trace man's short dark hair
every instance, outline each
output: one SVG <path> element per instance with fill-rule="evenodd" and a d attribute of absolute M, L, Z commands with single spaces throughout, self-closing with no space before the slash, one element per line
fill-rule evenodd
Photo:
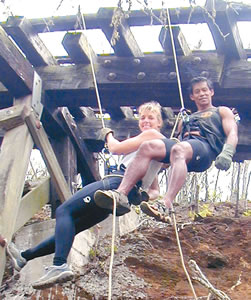
<path fill-rule="evenodd" d="M 210 90 L 214 89 L 213 84 L 211 80 L 207 78 L 202 76 L 197 76 L 199 77 L 194 77 L 190 82 L 188 89 L 189 94 L 193 94 L 193 88 L 195 84 L 202 82 L 206 82 L 208 86 L 208 87 Z"/>

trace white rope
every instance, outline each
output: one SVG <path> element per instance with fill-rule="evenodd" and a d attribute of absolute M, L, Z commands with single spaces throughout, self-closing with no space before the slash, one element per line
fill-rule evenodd
<path fill-rule="evenodd" d="M 210 293 L 209 295 L 212 294 L 218 299 L 221 300 L 231 300 L 231 298 L 226 294 L 224 292 L 217 289 L 213 286 L 202 272 L 194 260 L 190 260 L 188 264 L 192 271 L 194 276 L 193 279 L 208 289 Z"/>
<path fill-rule="evenodd" d="M 109 271 L 108 290 L 108 300 L 111 300 L 112 294 L 112 271 L 114 256 L 115 237 L 116 233 L 116 199 L 114 193 L 113 195 L 113 204 L 114 202 L 113 209 L 113 220 L 112 233 L 111 254 Z M 87 41 L 87 45 L 89 56 L 91 67 L 92 73 L 95 89 L 100 116 L 101 116 L 102 127 L 105 128 L 103 113 L 101 103 L 95 72 L 90 48 L 89 44 Z M 84 17 L 82 13 L 79 4 L 78 10 L 79 14 L 81 17 L 83 28 L 86 32 L 86 25 Z"/>
<path fill-rule="evenodd" d="M 177 75 L 177 80 L 179 92 L 181 104 L 182 110 L 184 107 L 184 103 L 182 91 L 181 84 L 179 68 L 177 60 L 177 58 L 175 46 L 173 35 L 171 24 L 170 16 L 168 7 L 167 10 L 167 16 L 169 29 L 171 41 L 172 48 L 174 60 L 176 73 Z"/>
<path fill-rule="evenodd" d="M 109 273 L 108 296 L 108 300 L 111 300 L 112 294 L 112 271 L 114 256 L 115 237 L 116 233 L 116 197 L 115 192 L 114 194 L 112 190 L 113 200 L 113 220 L 112 235 L 111 252 L 110 265 L 109 269 Z"/>
<path fill-rule="evenodd" d="M 95 73 L 93 61 L 91 52 L 89 43 L 87 41 L 87 48 L 89 56 L 91 68 L 94 84 L 97 100 L 99 110 L 101 118 L 102 126 L 104 128 L 105 128 L 104 119 L 101 103 L 100 98 L 97 82 Z M 78 11 L 78 12 L 81 17 L 82 25 L 79 25 L 82 27 L 83 24 L 83 28 L 86 32 L 86 25 L 85 20 L 80 8 L 80 6 L 79 4 Z"/>
<path fill-rule="evenodd" d="M 171 207 L 172 213 L 173 223 L 175 231 L 177 243 L 178 244 L 178 248 L 181 260 L 182 266 L 188 281 L 194 296 L 195 300 L 197 300 L 198 299 L 195 292 L 192 282 L 186 267 L 185 265 L 184 258 L 181 246 L 178 232 L 177 228 L 177 224 L 174 212 L 173 211 L 173 206 Z"/>
<path fill-rule="evenodd" d="M 184 103 L 181 85 L 180 75 L 179 68 L 177 60 L 175 45 L 173 35 L 170 17 L 169 10 L 167 7 L 166 12 L 167 10 L 167 16 L 169 29 L 173 54 L 175 66 L 175 68 L 177 76 L 177 80 L 180 98 L 181 106 L 182 110 L 184 110 Z M 194 296 L 196 300 L 198 299 L 197 297 L 190 277 L 184 262 L 184 258 L 180 242 L 175 215 L 173 210 L 173 206 L 171 207 L 172 213 L 173 221 L 176 237 L 178 248 L 180 255 L 182 266 L 185 273 L 190 286 Z M 172 138 L 179 119 L 181 115 L 181 111 L 177 117 L 176 121 L 175 126 L 172 132 L 171 137 Z"/>

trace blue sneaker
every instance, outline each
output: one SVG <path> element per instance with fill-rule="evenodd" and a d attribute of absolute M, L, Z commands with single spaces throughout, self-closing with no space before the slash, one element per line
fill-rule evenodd
<path fill-rule="evenodd" d="M 27 260 L 23 257 L 21 255 L 21 251 L 18 249 L 17 248 L 14 243 L 10 242 L 12 243 L 7 244 L 7 248 L 6 249 L 9 256 L 11 260 L 11 262 L 15 270 L 19 271 L 27 264 Z"/>
<path fill-rule="evenodd" d="M 50 287 L 55 284 L 58 283 L 62 283 L 70 280 L 73 279 L 74 275 L 66 263 L 60 266 L 54 266 L 54 265 L 47 268 L 46 267 L 46 271 L 45 275 L 32 284 L 33 289 L 42 289 Z"/>

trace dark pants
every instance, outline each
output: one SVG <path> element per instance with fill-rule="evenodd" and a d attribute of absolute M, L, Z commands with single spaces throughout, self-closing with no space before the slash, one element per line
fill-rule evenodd
<path fill-rule="evenodd" d="M 22 256 L 28 260 L 29 260 L 56 252 L 55 253 L 53 264 L 60 265 L 66 262 L 74 240 L 75 235 L 91 227 L 107 218 L 111 211 L 111 210 L 101 208 L 96 205 L 94 201 L 94 193 L 98 190 L 102 190 L 117 189 L 123 177 L 109 177 L 100 181 L 89 184 L 77 192 L 68 200 L 59 206 L 56 211 L 56 223 L 55 234 L 42 242 L 35 247 L 22 252 Z M 135 189 L 129 193 L 129 201 L 134 197 Z M 115 172 L 120 175 L 123 175 L 123 172 Z"/>

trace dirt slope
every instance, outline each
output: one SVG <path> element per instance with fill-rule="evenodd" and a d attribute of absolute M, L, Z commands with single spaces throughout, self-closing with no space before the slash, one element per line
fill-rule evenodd
<path fill-rule="evenodd" d="M 187 280 L 181 264 L 175 233 L 172 226 L 156 222 L 147 217 L 143 221 L 141 226 L 136 231 L 116 240 L 115 255 L 113 266 L 112 299 L 168 299 L 177 300 L 194 299 L 193 294 Z M 251 300 L 251 217 L 234 218 L 222 213 L 221 217 L 217 216 L 207 217 L 195 222 L 189 222 L 181 217 L 181 214 L 177 214 L 179 233 L 183 254 L 189 273 L 192 274 L 187 264 L 190 259 L 194 259 L 204 274 L 214 287 L 224 292 L 233 300 Z M 110 239 L 100 240 L 98 247 L 93 249 L 90 263 L 77 275 L 73 282 L 57 285 L 52 288 L 41 291 L 35 291 L 29 286 L 22 286 L 16 277 L 7 274 L 1 290 L 1 299 L 67 299 L 91 299 L 100 300 L 107 299 L 110 249 Z M 206 299 L 210 292 L 204 287 L 193 280 L 193 285 L 199 300 Z M 211 300 L 217 298 L 211 297 Z"/>

